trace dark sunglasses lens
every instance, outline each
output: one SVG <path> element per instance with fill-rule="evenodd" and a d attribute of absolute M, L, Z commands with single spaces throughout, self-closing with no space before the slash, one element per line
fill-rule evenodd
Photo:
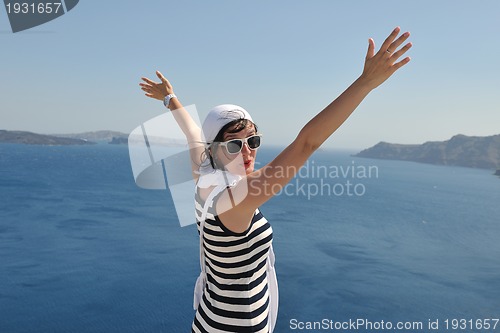
<path fill-rule="evenodd" d="M 254 136 L 252 137 L 251 137 L 247 140 L 249 148 L 254 149 L 260 147 L 261 141 L 261 140 L 260 136 Z"/>
<path fill-rule="evenodd" d="M 232 140 L 227 143 L 227 149 L 230 154 L 234 154 L 240 152 L 240 151 L 242 147 L 242 141 L 240 140 Z"/>

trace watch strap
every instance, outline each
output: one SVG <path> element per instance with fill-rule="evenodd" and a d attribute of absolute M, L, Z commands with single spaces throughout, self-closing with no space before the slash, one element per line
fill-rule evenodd
<path fill-rule="evenodd" d="M 164 102 L 164 104 L 168 109 L 170 101 L 172 98 L 176 98 L 178 97 L 174 94 L 170 94 L 166 96 L 165 95 Z"/>

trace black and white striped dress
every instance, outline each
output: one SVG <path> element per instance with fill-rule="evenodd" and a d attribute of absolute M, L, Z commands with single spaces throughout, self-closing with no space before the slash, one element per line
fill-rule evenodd
<path fill-rule="evenodd" d="M 266 333 L 270 331 L 270 324 L 268 319 L 270 308 L 270 302 L 268 280 L 266 272 L 266 262 L 272 242 L 272 228 L 258 208 L 255 212 L 248 230 L 242 233 L 235 233 L 228 230 L 214 214 L 214 210 L 211 206 L 205 220 L 203 234 L 203 244 L 207 282 L 192 325 L 192 332 L 259 332 Z M 201 214 L 203 202 L 197 194 L 195 200 L 198 230 L 199 232 Z"/>

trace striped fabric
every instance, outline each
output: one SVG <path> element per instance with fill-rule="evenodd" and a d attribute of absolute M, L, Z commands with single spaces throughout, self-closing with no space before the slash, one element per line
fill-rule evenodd
<path fill-rule="evenodd" d="M 208 211 L 204 226 L 203 243 L 207 280 L 203 293 L 202 299 L 199 305 L 192 326 L 192 332 L 239 332 L 259 332 L 266 333 L 270 332 L 268 319 L 269 311 L 269 298 L 268 281 L 266 271 L 266 262 L 272 241 L 272 228 L 260 211 L 256 210 L 248 230 L 240 234 L 234 233 L 224 227 L 219 218 L 215 216 L 213 206 Z M 199 229 L 203 203 L 197 194 L 195 202 L 198 228 Z"/>

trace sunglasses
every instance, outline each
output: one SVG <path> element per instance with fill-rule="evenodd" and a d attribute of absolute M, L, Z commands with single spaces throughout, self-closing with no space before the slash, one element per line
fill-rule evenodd
<path fill-rule="evenodd" d="M 243 139 L 234 139 L 223 142 L 218 142 L 217 144 L 225 147 L 228 154 L 237 154 L 242 150 L 244 143 L 247 143 L 248 147 L 252 150 L 254 150 L 260 147 L 261 143 L 261 134 L 257 134 Z"/>

